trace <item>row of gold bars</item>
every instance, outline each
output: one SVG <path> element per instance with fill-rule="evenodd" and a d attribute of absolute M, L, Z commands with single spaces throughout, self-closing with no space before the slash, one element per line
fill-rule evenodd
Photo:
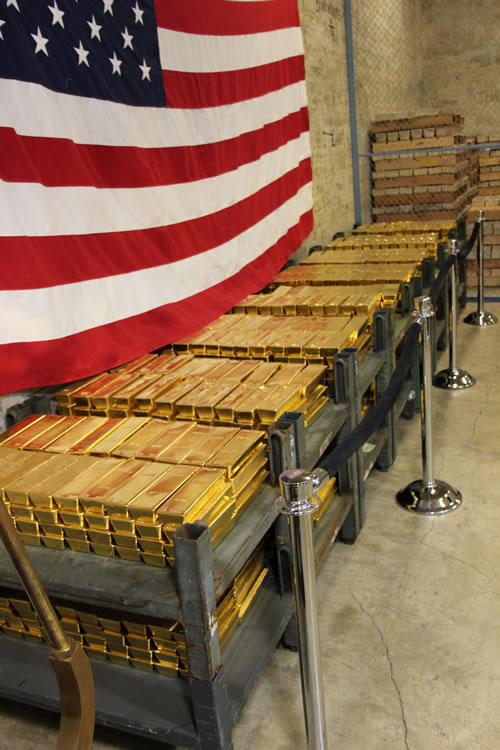
<path fill-rule="evenodd" d="M 122 665 L 130 665 L 142 671 L 155 671 L 166 676 L 186 676 L 189 666 L 189 656 L 182 622 L 175 620 L 148 621 L 143 618 L 139 620 L 119 620 L 113 612 L 102 610 L 88 610 L 55 604 L 63 630 L 82 645 L 89 657 Z M 217 606 L 217 620 L 221 649 L 225 648 L 239 623 L 243 620 L 268 571 L 260 545 L 250 557 Z M 35 610 L 27 599 L 0 596 L 0 631 L 8 636 L 36 643 L 45 641 L 45 635 Z"/>

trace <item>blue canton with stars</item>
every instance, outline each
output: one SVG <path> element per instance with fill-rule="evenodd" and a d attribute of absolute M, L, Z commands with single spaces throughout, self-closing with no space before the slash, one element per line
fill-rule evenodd
<path fill-rule="evenodd" d="M 153 0 L 0 0 L 0 77 L 39 83 L 58 92 L 140 106 L 165 107 L 166 103 L 160 62 L 154 4 Z"/>

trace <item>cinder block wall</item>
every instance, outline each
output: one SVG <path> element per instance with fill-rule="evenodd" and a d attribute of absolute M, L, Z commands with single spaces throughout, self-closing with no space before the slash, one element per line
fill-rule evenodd
<path fill-rule="evenodd" d="M 423 65 L 422 92 L 429 106 L 454 110 L 464 116 L 464 130 L 469 135 L 495 135 L 499 133 L 500 89 L 500 3 L 495 0 L 422 0 L 422 17 Z"/>

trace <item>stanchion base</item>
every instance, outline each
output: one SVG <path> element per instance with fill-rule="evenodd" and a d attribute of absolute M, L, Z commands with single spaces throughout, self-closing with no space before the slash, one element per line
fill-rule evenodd
<path fill-rule="evenodd" d="M 464 323 L 483 327 L 491 325 L 496 324 L 498 321 L 497 317 L 491 313 L 483 311 L 476 311 L 472 312 L 464 318 Z"/>
<path fill-rule="evenodd" d="M 474 377 L 464 370 L 448 368 L 437 373 L 433 379 L 433 385 L 439 388 L 453 390 L 465 389 L 475 385 L 476 381 Z"/>
<path fill-rule="evenodd" d="M 459 490 L 452 487 L 444 481 L 434 480 L 433 486 L 429 487 L 420 479 L 412 482 L 397 493 L 396 502 L 404 509 L 422 515 L 441 515 L 452 511 L 458 508 L 462 502 L 462 496 Z"/>

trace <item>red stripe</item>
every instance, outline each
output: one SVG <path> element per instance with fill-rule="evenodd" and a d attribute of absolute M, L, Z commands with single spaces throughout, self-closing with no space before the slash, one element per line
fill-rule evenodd
<path fill-rule="evenodd" d="M 308 130 L 308 113 L 305 107 L 278 121 L 231 139 L 199 146 L 168 148 L 144 148 L 80 145 L 66 139 L 20 136 L 11 128 L 0 128 L 0 178 L 10 182 L 36 182 L 50 187 L 71 186 L 92 186 L 100 188 L 132 188 L 185 183 L 215 176 L 256 160 L 265 154 L 273 151 Z"/>
<path fill-rule="evenodd" d="M 301 187 L 311 181 L 311 165 L 309 158 L 277 180 L 248 198 L 214 214 L 166 227 L 129 232 L 74 236 L 0 238 L 0 256 L 2 260 L 2 289 L 35 289 L 125 273 L 173 262 L 224 244 L 264 218 L 296 194 Z"/>
<path fill-rule="evenodd" d="M 309 210 L 289 232 L 259 258 L 248 265 L 237 274 L 221 283 L 195 296 L 178 303 L 164 306 L 153 311 L 105 326 L 53 341 L 24 344 L 11 344 L 1 346 L 2 367 L 0 371 L 0 394 L 26 388 L 60 383 L 87 376 L 118 365 L 144 353 L 154 350 L 199 329 L 229 309 L 247 295 L 260 289 L 273 278 L 289 257 L 300 245 L 313 228 L 313 213 Z"/>
<path fill-rule="evenodd" d="M 182 2 L 170 0 L 155 0 L 156 17 L 158 26 L 188 33 L 208 35 L 229 35 L 259 33 L 299 25 L 297 0 L 274 0 L 236 3 L 223 0 L 182 0 Z"/>
<path fill-rule="evenodd" d="M 225 105 L 258 97 L 305 79 L 304 57 L 300 55 L 291 58 L 247 69 L 214 73 L 191 73 L 163 70 L 163 77 L 167 106 L 174 108 L 205 108 Z"/>

